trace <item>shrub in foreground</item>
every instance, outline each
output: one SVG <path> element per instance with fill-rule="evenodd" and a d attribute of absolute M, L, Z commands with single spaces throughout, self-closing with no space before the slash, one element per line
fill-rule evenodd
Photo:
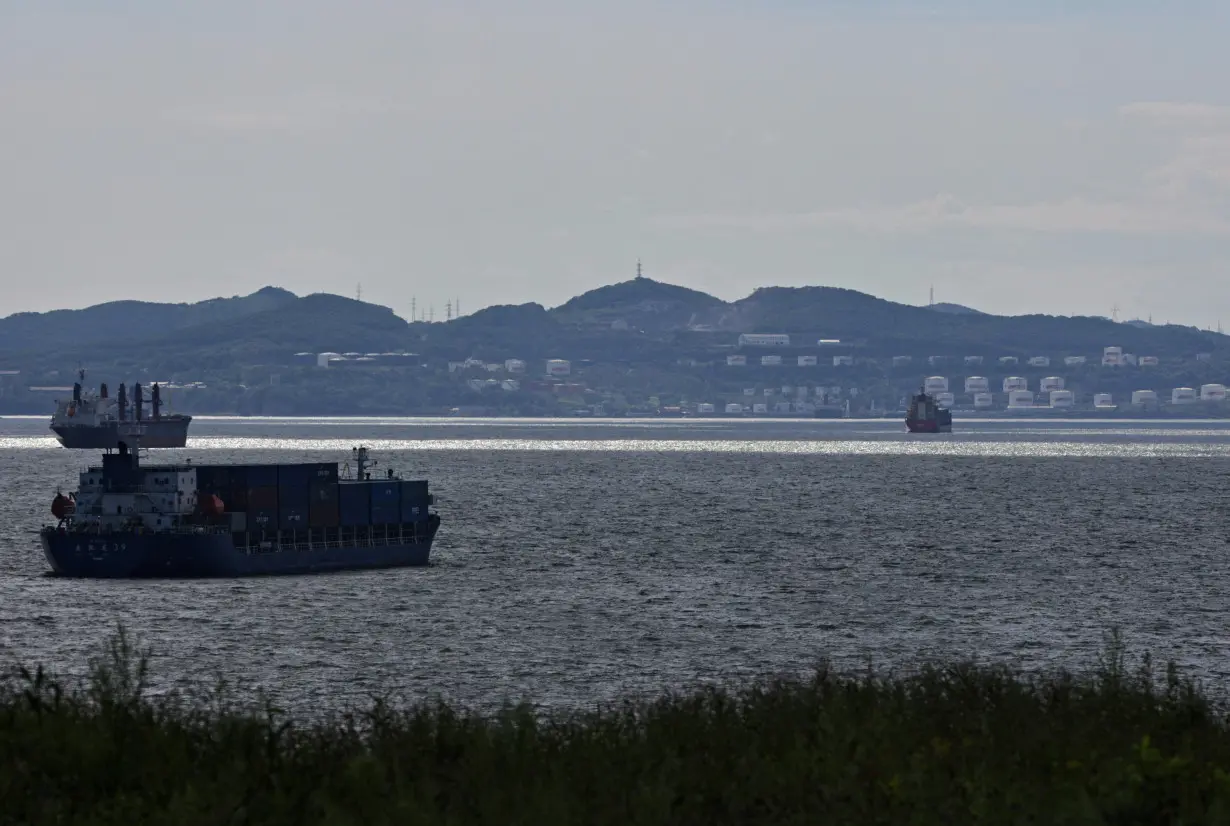
<path fill-rule="evenodd" d="M 1129 672 L 1119 647 L 1090 675 L 1027 676 L 1004 669 L 962 665 L 930 667 L 904 677 L 846 677 L 821 669 L 811 680 L 767 682 L 737 692 L 702 690 L 585 713 L 542 717 L 523 707 L 484 717 L 438 704 L 399 710 L 378 702 L 362 714 L 340 714 L 325 722 L 295 723 L 271 708 L 230 704 L 222 695 L 149 697 L 145 657 L 120 633 L 80 687 L 69 690 L 40 670 L 17 669 L 0 690 L 0 823 L 179 824 L 268 823 L 315 824 L 635 824 L 648 823 L 1065 824 L 1230 823 L 1230 730 L 1203 690 L 1170 668 L 1156 676 L 1147 662 Z"/>

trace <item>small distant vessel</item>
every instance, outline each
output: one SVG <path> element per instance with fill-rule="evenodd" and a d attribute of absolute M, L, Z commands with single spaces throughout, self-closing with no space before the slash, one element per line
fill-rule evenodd
<path fill-rule="evenodd" d="M 924 388 L 920 388 L 920 392 L 911 398 L 905 421 L 908 431 L 912 433 L 950 433 L 952 428 L 952 420 L 951 411 L 946 408 L 939 406 L 934 397 L 926 393 Z"/>
<path fill-rule="evenodd" d="M 109 398 L 107 384 L 101 384 L 97 393 L 84 390 L 85 370 L 81 369 L 70 399 L 57 400 L 57 408 L 51 419 L 50 428 L 64 448 L 115 450 L 120 442 L 120 425 L 130 421 L 143 425 L 142 447 L 167 448 L 185 447 L 191 416 L 180 414 L 163 415 L 160 389 L 157 383 L 152 385 L 149 403 L 151 416 L 146 419 L 143 389 L 139 383 L 133 385 L 131 406 L 124 385 L 120 383 L 117 398 Z"/>
<path fill-rule="evenodd" d="M 54 573 L 62 576 L 92 578 L 196 578 L 315 573 L 428 565 L 432 543 L 441 522 L 426 480 L 405 480 L 390 471 L 385 478 L 372 479 L 366 447 L 354 448 L 358 472 L 353 476 L 335 462 L 262 465 L 177 463 L 166 465 L 142 465 L 136 445 L 143 425 L 123 424 L 118 452 L 104 454 L 102 464 L 81 472 L 77 489 L 66 496 L 57 491 L 50 508 L 58 522 L 40 530 L 41 548 Z"/>

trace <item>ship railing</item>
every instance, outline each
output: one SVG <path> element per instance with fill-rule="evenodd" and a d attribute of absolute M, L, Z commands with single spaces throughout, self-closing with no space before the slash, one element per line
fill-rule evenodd
<path fill-rule="evenodd" d="M 284 541 L 279 542 L 275 539 L 251 541 L 248 545 L 240 546 L 240 550 L 250 555 L 291 551 L 331 550 L 360 547 L 381 547 L 426 541 L 430 534 L 428 530 L 408 530 L 399 534 L 355 536 L 348 540 L 332 539 Z"/>

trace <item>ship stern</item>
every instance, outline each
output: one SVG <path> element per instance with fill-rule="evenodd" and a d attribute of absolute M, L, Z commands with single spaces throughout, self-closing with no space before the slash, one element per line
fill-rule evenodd
<path fill-rule="evenodd" d="M 41 531 L 40 538 L 44 554 L 55 575 L 82 578 L 198 578 L 235 576 L 238 572 L 233 544 L 228 534 L 103 533 L 91 534 L 48 528 Z"/>

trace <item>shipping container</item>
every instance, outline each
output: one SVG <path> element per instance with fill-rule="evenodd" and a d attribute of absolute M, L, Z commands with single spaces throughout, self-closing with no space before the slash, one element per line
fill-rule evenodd
<path fill-rule="evenodd" d="M 311 528 L 335 528 L 339 526 L 339 508 L 337 500 L 326 503 L 319 503 L 313 502 L 308 512 L 308 523 Z"/>
<path fill-rule="evenodd" d="M 375 525 L 386 524 L 394 524 L 400 522 L 400 505 L 396 501 L 392 502 L 380 502 L 373 500 L 371 504 L 371 523 Z"/>
<path fill-rule="evenodd" d="M 428 480 L 402 480 L 400 484 L 400 494 L 402 502 L 418 502 L 426 499 L 428 492 Z"/>
<path fill-rule="evenodd" d="M 382 481 L 371 483 L 371 500 L 374 507 L 378 503 L 387 503 L 395 505 L 400 502 L 400 486 L 398 480 Z"/>
<path fill-rule="evenodd" d="M 305 529 L 309 526 L 308 509 L 292 505 L 280 504 L 278 511 L 278 527 L 282 530 L 296 530 Z"/>
<path fill-rule="evenodd" d="M 340 511 L 340 525 L 348 527 L 369 525 L 371 520 L 370 497 L 370 484 L 362 483 L 343 483 L 338 486 Z"/>
<path fill-rule="evenodd" d="M 339 496 L 338 483 L 325 480 L 312 481 L 310 489 L 309 522 L 310 527 L 337 527 L 339 523 Z"/>
<path fill-rule="evenodd" d="M 279 490 L 275 487 L 254 487 L 246 490 L 246 511 L 276 511 L 279 504 Z"/>
<path fill-rule="evenodd" d="M 400 509 L 401 521 L 405 523 L 422 521 L 427 519 L 428 513 L 428 503 L 426 498 L 415 501 L 402 501 Z"/>
<path fill-rule="evenodd" d="M 259 531 L 272 532 L 278 530 L 278 514 L 276 509 L 265 509 L 251 509 L 247 511 L 247 529 L 250 531 Z"/>
<path fill-rule="evenodd" d="M 222 496 L 226 509 L 233 512 L 243 512 L 248 510 L 249 506 L 249 500 L 247 488 L 240 486 L 233 486 L 227 496 Z"/>
<path fill-rule="evenodd" d="M 248 488 L 278 487 L 278 465 L 249 465 L 245 467 Z"/>
<path fill-rule="evenodd" d="M 339 495 L 339 486 L 337 482 L 324 481 L 313 481 L 309 487 L 309 497 L 312 504 L 328 502 L 337 502 Z"/>
<path fill-rule="evenodd" d="M 332 463 L 309 463 L 281 465 L 277 467 L 279 488 L 305 488 L 315 481 L 325 481 L 336 482 L 338 478 L 338 467 L 336 462 Z"/>

